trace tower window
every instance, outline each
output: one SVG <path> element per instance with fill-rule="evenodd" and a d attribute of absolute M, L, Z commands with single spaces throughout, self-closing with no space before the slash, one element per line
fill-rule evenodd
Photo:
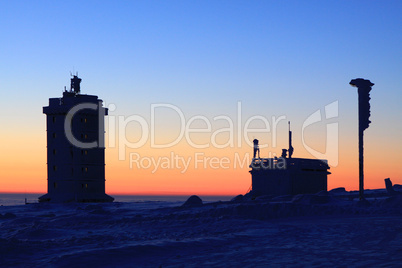
<path fill-rule="evenodd" d="M 53 167 L 54 172 L 55 171 L 57 171 L 57 166 L 55 164 Z"/>
<path fill-rule="evenodd" d="M 88 184 L 82 184 L 82 188 L 88 189 L 86 188 L 88 188 Z"/>
<path fill-rule="evenodd" d="M 54 138 L 56 138 L 56 133 L 54 131 L 52 134 L 53 139 Z"/>
<path fill-rule="evenodd" d="M 57 183 L 55 181 L 53 185 L 54 185 L 54 188 L 57 188 Z"/>
<path fill-rule="evenodd" d="M 53 155 L 56 155 L 56 149 L 53 149 Z"/>
<path fill-rule="evenodd" d="M 53 123 L 57 122 L 56 121 L 56 117 L 54 115 L 52 118 Z"/>
<path fill-rule="evenodd" d="M 88 168 L 86 167 L 84 168 L 83 166 L 82 171 L 83 172 L 88 172 Z"/>

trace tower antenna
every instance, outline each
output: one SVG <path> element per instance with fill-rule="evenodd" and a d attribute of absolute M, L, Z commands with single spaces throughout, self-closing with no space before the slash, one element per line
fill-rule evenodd
<path fill-rule="evenodd" d="M 293 153 L 294 149 L 292 146 L 292 134 L 290 126 L 290 121 L 288 121 L 289 131 L 289 149 L 288 147 L 289 158 L 291 158 Z"/>

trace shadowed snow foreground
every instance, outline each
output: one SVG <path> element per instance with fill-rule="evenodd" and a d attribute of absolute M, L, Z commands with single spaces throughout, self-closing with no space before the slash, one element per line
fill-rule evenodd
<path fill-rule="evenodd" d="M 308 194 L 289 201 L 275 201 L 263 199 L 244 201 L 210 203 L 195 207 L 180 207 L 181 203 L 156 202 L 140 203 L 80 204 L 32 204 L 24 206 L 0 207 L 0 264 L 7 266 L 14 266 L 97 267 L 123 267 L 144 266 L 149 267 L 190 266 L 231 266 L 264 267 L 268 265 L 308 266 L 366 266 L 398 266 L 402 260 L 402 196 L 397 196 L 370 201 L 370 205 L 353 201 L 342 201 L 332 197 L 317 199 Z"/>

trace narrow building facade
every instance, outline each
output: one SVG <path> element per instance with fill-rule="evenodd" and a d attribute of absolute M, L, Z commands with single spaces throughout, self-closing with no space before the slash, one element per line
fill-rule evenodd
<path fill-rule="evenodd" d="M 102 101 L 97 96 L 80 94 L 80 84 L 81 80 L 75 75 L 71 80 L 71 87 L 69 91 L 65 90 L 62 98 L 49 98 L 49 106 L 43 107 L 43 113 L 46 114 L 47 138 L 47 155 L 48 193 L 38 198 L 40 202 L 111 202 L 115 199 L 105 194 L 105 158 L 104 135 L 104 117 L 108 112 L 107 108 L 102 107 Z"/>

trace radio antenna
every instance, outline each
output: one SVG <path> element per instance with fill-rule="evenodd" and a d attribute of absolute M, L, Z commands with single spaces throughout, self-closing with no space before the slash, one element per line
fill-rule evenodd
<path fill-rule="evenodd" d="M 290 121 L 288 121 L 289 129 L 289 147 L 288 151 L 289 155 L 289 158 L 291 158 L 293 153 L 294 149 L 292 146 L 292 134 L 290 126 Z"/>

